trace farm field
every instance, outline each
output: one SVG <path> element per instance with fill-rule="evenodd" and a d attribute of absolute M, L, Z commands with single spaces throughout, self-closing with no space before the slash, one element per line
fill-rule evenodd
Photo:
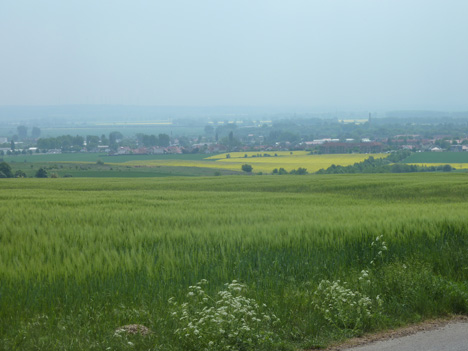
<path fill-rule="evenodd" d="M 217 177 L 137 179 L 133 178 L 0 179 L 0 350 L 219 350 L 236 349 L 253 350 L 285 350 L 317 348 L 348 337 L 441 315 L 468 312 L 468 238 L 466 214 L 468 210 L 468 185 L 466 174 L 427 174 L 324 175 L 267 177 Z M 153 331 L 150 335 L 129 335 L 115 330 L 128 324 L 143 324 Z"/>
<path fill-rule="evenodd" d="M 412 153 L 409 157 L 404 160 L 405 163 L 423 163 L 427 164 L 431 163 L 444 164 L 461 164 L 468 163 L 468 152 L 420 152 L 416 153 Z"/>
<path fill-rule="evenodd" d="M 412 164 L 420 166 L 442 166 L 448 164 L 455 169 L 461 170 L 468 169 L 468 152 L 422 152 L 420 153 L 414 153 L 404 160 L 403 162 L 408 164 Z"/>
<path fill-rule="evenodd" d="M 49 155 L 31 155 L 5 156 L 4 160 L 12 164 L 14 168 L 27 169 L 30 163 L 37 164 L 52 163 L 94 163 L 101 161 L 109 166 L 145 167 L 149 177 L 152 172 L 151 168 L 158 167 L 168 167 L 172 169 L 180 168 L 191 169 L 194 175 L 213 175 L 215 171 L 229 172 L 233 173 L 240 172 L 243 164 L 251 164 L 254 173 L 271 173 L 275 169 L 283 168 L 289 172 L 294 169 L 305 168 L 310 174 L 323 168 L 327 168 L 333 164 L 345 166 L 360 162 L 372 155 L 375 158 L 387 157 L 387 154 L 344 154 L 310 155 L 307 151 L 279 152 L 249 152 L 222 154 L 210 156 L 201 154 L 178 154 L 156 155 L 130 155 L 112 156 L 90 153 L 80 153 Z M 108 172 L 106 176 L 121 176 L 120 174 Z M 184 171 L 174 175 L 191 175 Z M 91 174 L 88 176 L 104 176 L 104 174 Z M 82 177 L 87 175 L 79 173 Z"/>
<path fill-rule="evenodd" d="M 264 152 L 260 153 L 254 152 L 232 153 L 211 156 L 204 160 L 169 160 L 139 161 L 131 161 L 127 164 L 134 165 L 144 165 L 149 166 L 160 165 L 171 166 L 202 167 L 235 171 L 240 170 L 243 164 L 250 164 L 253 168 L 253 172 L 271 173 L 275 169 L 283 168 L 289 172 L 294 169 L 302 168 L 306 168 L 309 173 L 315 172 L 323 168 L 327 168 L 333 164 L 346 166 L 362 161 L 370 156 L 377 158 L 386 157 L 386 154 L 338 154 L 316 155 L 310 155 L 305 151 L 294 151 L 292 152 Z"/>
<path fill-rule="evenodd" d="M 100 177 L 104 178 L 108 177 L 117 178 L 127 177 L 130 178 L 134 177 L 141 178 L 182 176 L 186 177 L 241 174 L 241 171 L 215 170 L 208 168 L 177 166 L 141 166 L 137 165 L 133 166 L 120 164 L 106 164 L 102 165 L 94 163 L 53 163 L 48 162 L 44 163 L 29 163 L 11 164 L 14 171 L 20 170 L 24 172 L 28 178 L 34 177 L 39 168 L 44 168 L 48 173 L 48 177 L 80 177 L 84 178 L 95 177 Z"/>

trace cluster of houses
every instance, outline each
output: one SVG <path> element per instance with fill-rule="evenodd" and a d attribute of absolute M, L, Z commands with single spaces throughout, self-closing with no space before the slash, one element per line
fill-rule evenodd
<path fill-rule="evenodd" d="M 440 152 L 444 151 L 461 152 L 468 152 L 468 140 L 458 140 L 454 142 L 447 136 L 438 136 L 432 139 L 424 139 L 417 135 L 396 135 L 396 136 L 379 140 L 372 140 L 368 138 L 356 139 L 337 139 L 331 138 L 315 139 L 310 141 L 284 142 L 277 142 L 269 145 L 263 140 L 264 144 L 253 143 L 248 140 L 244 140 L 245 143 L 230 147 L 214 141 L 209 141 L 204 138 L 196 140 L 182 146 L 177 139 L 173 139 L 170 146 L 152 146 L 148 147 L 142 146 L 133 147 L 123 146 L 113 149 L 105 145 L 100 145 L 92 149 L 83 148 L 80 152 L 98 152 L 110 155 L 154 155 L 171 154 L 194 153 L 214 154 L 228 152 L 235 152 L 256 151 L 260 152 L 277 151 L 307 150 L 315 153 L 328 154 L 357 153 L 378 153 L 390 150 L 404 149 L 412 151 L 421 151 Z M 40 150 L 49 154 L 56 154 L 63 153 L 61 149 Z M 35 147 L 31 147 L 21 152 L 35 153 L 40 151 Z M 10 148 L 6 146 L 0 149 L 0 154 L 9 154 Z M 255 140 L 254 135 L 249 135 L 250 139 Z M 22 149 L 17 147 L 17 152 Z"/>

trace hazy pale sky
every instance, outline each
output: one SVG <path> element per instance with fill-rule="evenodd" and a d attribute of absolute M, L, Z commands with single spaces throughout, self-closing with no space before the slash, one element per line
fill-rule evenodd
<path fill-rule="evenodd" d="M 164 1 L 154 0 L 2 0 L 0 4 L 0 105 L 87 104 L 177 105 L 228 105 L 323 106 L 331 108 L 434 109 L 468 110 L 468 0 L 168 0 Z"/>

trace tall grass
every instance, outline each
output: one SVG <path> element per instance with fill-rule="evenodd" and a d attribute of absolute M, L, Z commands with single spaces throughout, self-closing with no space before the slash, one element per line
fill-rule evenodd
<path fill-rule="evenodd" d="M 368 268 L 374 254 L 370 245 L 377 235 L 383 235 L 389 248 L 379 267 L 370 271 L 373 281 L 371 294 L 382 296 L 384 303 L 382 316 L 366 325 L 367 331 L 449 313 L 468 312 L 468 237 L 466 221 L 468 188 L 465 174 L 425 174 L 421 175 L 376 175 L 285 177 L 222 177 L 187 179 L 9 179 L 0 181 L 0 349 L 123 349 L 134 347 L 165 349 L 177 349 L 179 345 L 173 331 L 178 323 L 171 319 L 167 302 L 170 297 L 183 302 L 188 287 L 203 279 L 209 280 L 207 291 L 212 294 L 222 289 L 224 283 L 238 280 L 247 286 L 249 296 L 272 309 L 281 321 L 276 332 L 287 345 L 309 347 L 359 333 L 365 330 L 341 330 L 327 323 L 313 307 L 313 295 L 321 280 L 346 281 L 350 288 L 358 289 L 360 272 Z M 156 332 L 146 337 L 133 336 L 123 340 L 113 336 L 117 326 L 141 322 Z"/>

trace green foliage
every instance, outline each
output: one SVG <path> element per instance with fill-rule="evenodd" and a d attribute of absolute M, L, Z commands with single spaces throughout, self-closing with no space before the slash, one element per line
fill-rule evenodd
<path fill-rule="evenodd" d="M 17 170 L 14 175 L 15 178 L 26 178 L 27 176 L 25 172 L 21 170 Z"/>
<path fill-rule="evenodd" d="M 12 178 L 13 176 L 12 170 L 10 165 L 9 164 L 5 162 L 1 162 L 0 165 L 0 174 L 4 176 L 0 176 L 2 178 Z"/>
<path fill-rule="evenodd" d="M 296 170 L 295 169 L 290 171 L 289 174 L 298 175 L 304 175 L 308 173 L 307 170 L 307 169 L 300 167 Z"/>
<path fill-rule="evenodd" d="M 32 129 L 31 136 L 33 139 L 36 139 L 40 137 L 41 133 L 41 129 L 38 127 L 34 126 Z"/>
<path fill-rule="evenodd" d="M 166 147 L 170 145 L 170 139 L 169 135 L 165 134 L 159 134 L 158 137 L 158 145 L 164 147 Z"/>
<path fill-rule="evenodd" d="M 385 158 L 375 159 L 371 156 L 364 161 L 347 166 L 333 165 L 326 169 L 322 169 L 316 172 L 318 174 L 335 174 L 358 173 L 401 173 L 424 172 L 432 172 L 439 171 L 448 172 L 452 171 L 452 167 L 450 165 L 436 166 L 424 166 L 410 165 L 403 163 L 391 163 L 394 162 L 398 162 L 404 159 L 408 160 L 408 151 L 398 151 Z"/>
<path fill-rule="evenodd" d="M 36 178 L 47 178 L 48 176 L 48 175 L 47 171 L 43 168 L 39 168 L 35 175 Z"/>
<path fill-rule="evenodd" d="M 52 138 L 41 138 L 37 140 L 37 145 L 38 149 L 44 150 L 55 149 L 60 149 L 64 151 L 80 151 L 84 144 L 84 138 L 78 135 L 74 137 L 70 135 L 65 135 Z"/>
<path fill-rule="evenodd" d="M 241 167 L 242 171 L 249 173 L 251 173 L 253 169 L 253 167 L 251 165 L 247 164 L 243 164 Z"/>
<path fill-rule="evenodd" d="M 281 167 L 282 168 L 279 168 L 278 174 L 281 175 L 289 174 L 288 173 L 285 169 Z"/>

